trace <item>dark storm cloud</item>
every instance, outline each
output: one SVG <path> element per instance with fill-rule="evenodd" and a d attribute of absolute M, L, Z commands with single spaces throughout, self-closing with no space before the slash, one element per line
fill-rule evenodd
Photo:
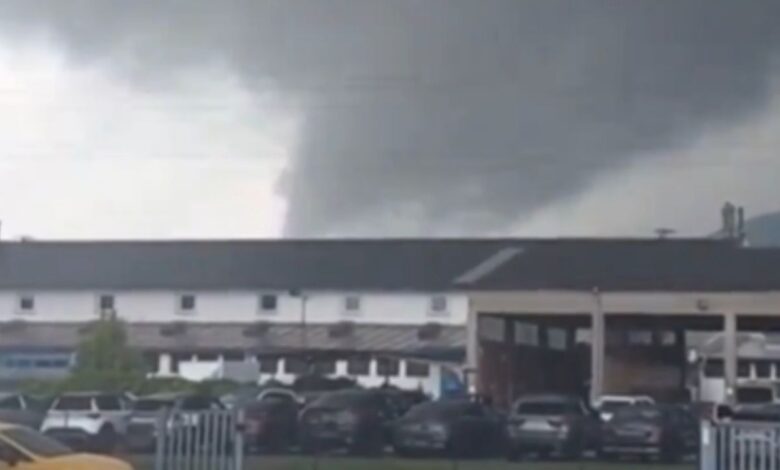
<path fill-rule="evenodd" d="M 209 62 L 225 63 L 237 71 L 252 89 L 281 91 L 305 111 L 301 143 L 282 183 L 290 205 L 286 229 L 292 235 L 393 232 L 393 221 L 407 221 L 405 227 L 429 233 L 473 233 L 501 230 L 554 200 L 582 191 L 595 176 L 616 168 L 647 151 L 678 147 L 703 129 L 743 117 L 766 102 L 780 31 L 780 2 L 773 0 L 568 0 L 387 0 L 171 1 L 165 2 L 4 0 L 0 5 L 3 28 L 19 33 L 44 30 L 67 46 L 76 60 L 105 62 L 132 79 L 156 81 L 177 68 Z"/>

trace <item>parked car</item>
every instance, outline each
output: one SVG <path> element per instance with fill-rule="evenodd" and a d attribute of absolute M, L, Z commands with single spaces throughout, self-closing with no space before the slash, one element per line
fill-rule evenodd
<path fill-rule="evenodd" d="M 113 451 L 122 438 L 126 433 L 130 412 L 124 402 L 121 395 L 96 392 L 85 392 L 64 394 L 55 399 L 42 424 L 41 429 L 44 433 L 76 449 L 109 452 Z"/>
<path fill-rule="evenodd" d="M 499 414 L 484 405 L 468 401 L 457 400 L 422 403 L 411 408 L 394 426 L 393 447 L 402 456 L 425 454 L 448 455 L 454 457 L 486 457 L 500 454 L 504 443 L 504 420 Z"/>
<path fill-rule="evenodd" d="M 165 421 L 166 431 L 170 432 L 174 430 L 181 431 L 189 426 L 199 426 L 197 413 L 212 410 L 224 409 L 224 405 L 217 399 L 208 396 L 186 393 L 161 393 L 136 399 L 129 420 L 125 443 L 129 450 L 138 451 L 150 451 L 154 449 L 156 444 L 157 433 L 161 420 Z M 171 416 L 176 416 L 178 421 L 174 420 Z"/>
<path fill-rule="evenodd" d="M 590 409 L 579 397 L 560 395 L 540 395 L 521 398 L 513 406 L 506 426 L 508 437 L 508 457 L 512 459 L 521 458 L 524 454 L 534 452 L 544 456 L 554 453 L 570 458 L 579 458 L 586 449 L 598 449 L 601 423 L 598 413 Z"/>
<path fill-rule="evenodd" d="M 619 395 L 604 395 L 594 402 L 593 406 L 599 413 L 602 420 L 603 421 L 607 422 L 611 420 L 615 411 L 625 406 L 644 405 L 654 405 L 655 401 L 651 397 L 645 396 Z"/>
<path fill-rule="evenodd" d="M 132 470 L 131 465 L 116 459 L 98 455 L 79 454 L 57 441 L 29 428 L 15 425 L 0 424 L 0 467 L 17 468 L 22 468 L 26 470 L 49 470 L 70 469 L 93 470 Z"/>
<path fill-rule="evenodd" d="M 249 448 L 254 450 L 261 449 L 276 451 L 286 450 L 297 444 L 298 424 L 298 415 L 301 408 L 301 399 L 293 393 L 273 393 L 269 390 L 256 401 L 248 404 L 244 408 L 246 425 L 245 438 Z"/>
<path fill-rule="evenodd" d="M 381 452 L 389 440 L 392 421 L 398 417 L 386 393 L 374 390 L 344 390 L 325 394 L 313 401 L 301 412 L 299 420 L 299 432 L 302 448 L 307 452 L 315 452 L 339 448 L 345 448 L 353 453 L 370 454 Z"/>
<path fill-rule="evenodd" d="M 638 405 L 618 409 L 611 420 L 603 425 L 600 452 L 601 457 L 608 458 L 630 455 L 659 458 L 665 461 L 672 462 L 678 461 L 685 455 L 695 451 L 697 447 L 699 431 L 698 423 L 694 415 L 681 407 L 668 405 Z"/>
<path fill-rule="evenodd" d="M 46 406 L 43 401 L 24 394 L 15 393 L 0 394 L 0 422 L 25 426 L 34 429 L 39 429 L 42 423 L 46 413 Z"/>

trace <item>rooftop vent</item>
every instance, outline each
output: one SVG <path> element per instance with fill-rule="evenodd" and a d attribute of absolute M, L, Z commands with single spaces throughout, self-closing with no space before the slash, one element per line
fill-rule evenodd
<path fill-rule="evenodd" d="M 418 339 L 424 341 L 429 341 L 437 339 L 441 336 L 443 328 L 441 324 L 437 323 L 427 323 L 419 328 L 417 332 Z"/>
<path fill-rule="evenodd" d="M 328 334 L 330 338 L 336 339 L 349 337 L 354 334 L 354 322 L 344 321 L 331 325 L 328 330 Z"/>

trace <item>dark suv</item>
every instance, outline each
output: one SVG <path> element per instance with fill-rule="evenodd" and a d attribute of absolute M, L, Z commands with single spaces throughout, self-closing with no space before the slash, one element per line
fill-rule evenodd
<path fill-rule="evenodd" d="M 299 433 L 302 449 L 309 453 L 341 448 L 345 448 L 353 453 L 374 454 L 381 452 L 389 441 L 392 421 L 398 417 L 396 408 L 386 393 L 374 390 L 350 390 L 328 393 L 316 399 L 301 412 L 299 420 Z"/>
<path fill-rule="evenodd" d="M 591 449 L 598 449 L 601 424 L 598 414 L 590 408 L 578 397 L 561 395 L 539 395 L 521 398 L 513 406 L 507 423 L 508 445 L 508 455 L 511 459 L 520 458 L 524 453 L 534 452 L 544 456 L 553 453 L 569 458 L 579 458 L 584 450 Z"/>

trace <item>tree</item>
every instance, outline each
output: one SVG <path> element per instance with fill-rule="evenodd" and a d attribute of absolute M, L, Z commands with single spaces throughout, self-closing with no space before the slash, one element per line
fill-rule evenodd
<path fill-rule="evenodd" d="M 78 347 L 76 357 L 76 365 L 72 375 L 67 381 L 66 388 L 70 389 L 112 391 L 123 391 L 132 390 L 142 382 L 145 376 L 144 363 L 139 354 L 129 346 L 125 324 L 112 315 L 105 317 L 91 325 Z"/>

